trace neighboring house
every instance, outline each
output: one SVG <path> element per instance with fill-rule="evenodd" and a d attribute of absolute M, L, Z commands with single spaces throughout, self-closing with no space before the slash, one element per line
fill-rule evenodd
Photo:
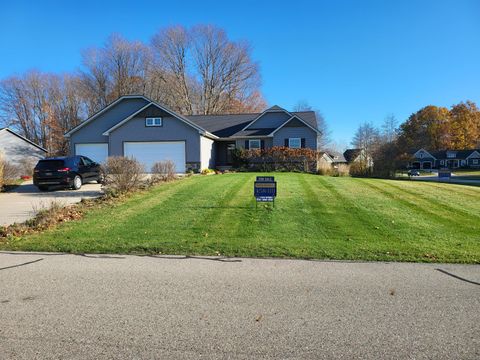
<path fill-rule="evenodd" d="M 38 145 L 8 128 L 0 128 L 0 152 L 6 161 L 17 167 L 31 166 L 33 168 L 39 159 L 43 159 L 47 155 L 47 150 Z"/>
<path fill-rule="evenodd" d="M 318 157 L 318 163 L 327 165 L 332 166 L 334 165 L 334 160 L 330 153 L 324 152 L 319 152 Z"/>
<path fill-rule="evenodd" d="M 480 168 L 480 149 L 460 150 L 447 150 L 430 152 L 423 148 L 413 152 L 413 160 L 409 162 L 409 167 L 416 169 L 425 169 L 427 170 L 435 168 L 446 168 L 450 169 L 463 168 Z"/>
<path fill-rule="evenodd" d="M 347 162 L 343 154 L 342 153 L 334 152 L 330 152 L 329 155 L 332 160 L 332 164 L 335 166 L 342 164 L 347 164 Z"/>
<path fill-rule="evenodd" d="M 365 150 L 356 148 L 358 149 L 347 149 L 343 154 L 345 160 L 347 164 L 351 164 L 352 163 L 361 161 L 365 161 L 368 167 L 374 166 L 373 165 L 373 161 L 372 157 L 366 154 Z"/>
<path fill-rule="evenodd" d="M 275 146 L 288 146 L 294 148 L 309 148 L 317 150 L 319 132 L 314 111 L 296 112 L 289 112 L 276 105 L 260 113 L 219 115 L 197 115 L 187 116 L 181 115 L 143 96 L 132 95 L 121 97 L 65 134 L 70 140 L 71 154 L 84 155 L 98 162 L 102 162 L 109 156 L 122 156 L 133 157 L 144 164 L 146 171 L 150 171 L 152 165 L 157 161 L 170 160 L 174 162 L 178 172 L 232 165 L 232 151 L 237 148 L 254 149 L 269 148 Z"/>

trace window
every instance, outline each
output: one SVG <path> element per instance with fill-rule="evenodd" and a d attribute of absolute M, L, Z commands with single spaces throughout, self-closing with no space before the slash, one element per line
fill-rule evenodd
<path fill-rule="evenodd" d="M 419 155 L 420 158 L 423 158 L 424 155 L 423 152 L 420 152 Z"/>
<path fill-rule="evenodd" d="M 461 166 L 465 166 L 466 162 L 465 160 L 461 160 Z"/>
<path fill-rule="evenodd" d="M 93 164 L 93 161 L 86 157 L 82 157 L 81 160 L 82 158 L 83 163 L 85 166 L 89 166 Z"/>
<path fill-rule="evenodd" d="M 147 127 L 162 126 L 162 118 L 160 117 L 154 117 L 156 118 L 151 117 L 147 117 L 145 123 L 145 124 Z"/>
<path fill-rule="evenodd" d="M 455 158 L 456 156 L 456 152 L 447 152 L 447 158 Z"/>
<path fill-rule="evenodd" d="M 249 140 L 249 149 L 260 149 L 261 147 L 261 141 L 258 139 L 254 139 L 256 140 Z"/>
<path fill-rule="evenodd" d="M 479 160 L 478 159 L 474 159 L 473 158 L 472 163 L 475 165 L 479 164 Z"/>
<path fill-rule="evenodd" d="M 301 139 L 299 138 L 289 138 L 288 144 L 289 148 L 301 148 Z"/>

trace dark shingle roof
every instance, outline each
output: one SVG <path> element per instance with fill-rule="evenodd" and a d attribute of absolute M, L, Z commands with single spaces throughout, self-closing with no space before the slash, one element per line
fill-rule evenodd
<path fill-rule="evenodd" d="M 353 161 L 360 155 L 361 151 L 361 149 L 347 149 L 343 154 L 346 161 L 349 163 Z"/>
<path fill-rule="evenodd" d="M 275 129 L 264 129 L 248 130 L 242 131 L 248 124 L 258 117 L 262 113 L 248 113 L 246 114 L 233 114 L 211 115 L 188 115 L 186 118 L 209 132 L 220 137 L 243 136 L 257 136 L 270 134 Z M 308 124 L 317 130 L 317 124 L 315 112 L 311 111 L 303 111 L 301 112 L 292 112 L 291 115 L 296 115 Z M 277 108 L 283 110 L 279 107 Z"/>
<path fill-rule="evenodd" d="M 327 153 L 332 158 L 334 162 L 339 163 L 345 163 L 347 162 L 343 154 L 341 153 L 331 151 Z"/>
<path fill-rule="evenodd" d="M 476 151 L 480 152 L 480 149 L 471 149 L 469 150 L 447 150 L 430 152 L 431 155 L 438 159 L 447 159 L 447 152 L 454 152 L 456 153 L 455 157 L 449 159 L 465 159 L 475 151 Z"/>

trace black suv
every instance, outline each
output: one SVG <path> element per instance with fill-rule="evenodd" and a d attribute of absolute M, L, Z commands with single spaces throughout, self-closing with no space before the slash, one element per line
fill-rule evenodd
<path fill-rule="evenodd" d="M 38 162 L 34 169 L 33 181 L 35 186 L 42 191 L 48 190 L 50 186 L 65 186 L 76 190 L 80 189 L 83 183 L 90 181 L 96 181 L 100 183 L 102 178 L 100 166 L 99 164 L 84 156 L 73 156 L 71 157 L 59 157 L 43 159 Z"/>

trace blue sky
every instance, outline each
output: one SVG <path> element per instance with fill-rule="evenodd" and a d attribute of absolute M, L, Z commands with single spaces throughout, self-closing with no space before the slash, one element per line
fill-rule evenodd
<path fill-rule="evenodd" d="M 253 47 L 253 58 L 260 63 L 263 82 L 262 89 L 269 104 L 277 104 L 288 109 L 292 107 L 300 100 L 305 100 L 323 113 L 332 131 L 333 138 L 339 142 L 348 143 L 359 124 L 368 120 L 379 125 L 388 114 L 393 114 L 402 122 L 413 112 L 428 104 L 447 106 L 469 99 L 480 104 L 480 0 L 359 1 L 302 1 L 177 1 L 23 1 L 0 0 L 0 78 L 31 69 L 56 72 L 73 71 L 80 67 L 80 49 L 101 45 L 110 33 L 117 32 L 132 40 L 137 39 L 147 42 L 159 28 L 175 24 L 192 25 L 200 23 L 210 23 L 223 27 L 233 40 L 248 39 Z"/>

